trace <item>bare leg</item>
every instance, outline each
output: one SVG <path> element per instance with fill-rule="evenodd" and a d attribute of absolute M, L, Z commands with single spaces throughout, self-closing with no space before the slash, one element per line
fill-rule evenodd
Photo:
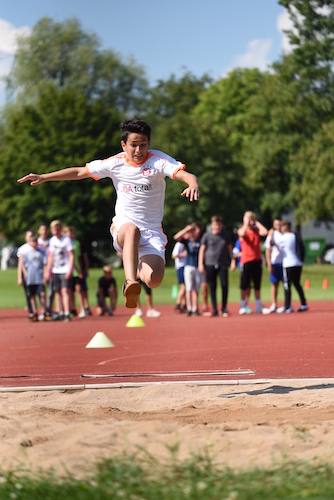
<path fill-rule="evenodd" d="M 156 255 L 146 255 L 141 258 L 141 263 L 142 265 L 139 274 L 140 279 L 150 288 L 155 288 L 159 286 L 164 276 L 165 266 L 165 262 L 160 256 Z"/>
<path fill-rule="evenodd" d="M 138 249 L 140 238 L 140 232 L 137 226 L 132 223 L 125 223 L 120 228 L 117 236 L 118 244 L 122 247 L 123 251 L 123 263 L 126 280 L 135 281 L 137 280 L 138 254 Z"/>

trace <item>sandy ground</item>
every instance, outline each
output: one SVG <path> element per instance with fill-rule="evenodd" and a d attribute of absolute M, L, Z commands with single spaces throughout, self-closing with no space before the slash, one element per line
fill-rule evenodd
<path fill-rule="evenodd" d="M 0 392 L 0 452 L 2 469 L 7 470 L 23 466 L 31 470 L 53 467 L 62 475 L 67 470 L 78 477 L 93 469 L 92 464 L 102 458 L 119 454 L 123 452 L 132 453 L 143 447 L 161 461 L 169 456 L 168 446 L 179 445 L 179 458 L 183 459 L 208 448 L 218 464 L 240 469 L 257 466 L 268 467 L 286 460 L 319 460 L 334 463 L 334 381 L 288 381 L 273 383 L 201 386 L 193 384 L 154 385 L 133 388 L 91 389 L 79 391 L 31 391 L 16 393 Z"/>

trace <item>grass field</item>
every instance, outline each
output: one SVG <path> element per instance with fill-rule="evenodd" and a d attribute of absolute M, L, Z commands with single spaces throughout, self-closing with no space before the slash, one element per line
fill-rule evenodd
<path fill-rule="evenodd" d="M 310 288 L 305 290 L 305 294 L 308 300 L 319 300 L 334 299 L 334 266 L 325 264 L 323 265 L 316 265 L 304 266 L 302 277 L 302 284 L 305 285 L 305 281 L 309 280 L 310 284 Z M 9 269 L 5 271 L 0 271 L 0 308 L 20 308 L 25 306 L 25 299 L 23 289 L 17 285 L 17 269 Z M 153 293 L 154 304 L 172 304 L 176 301 L 172 296 L 172 287 L 177 284 L 175 269 L 167 266 L 163 281 L 159 288 L 155 289 Z M 229 274 L 229 302 L 231 303 L 240 301 L 239 280 L 239 272 L 237 271 Z M 88 281 L 90 302 L 91 306 L 96 306 L 96 291 L 98 278 L 103 274 L 100 269 L 91 269 Z M 270 301 L 270 286 L 267 268 L 263 268 L 263 275 L 261 292 L 263 302 L 268 304 Z M 123 269 L 115 269 L 114 274 L 118 287 L 119 295 L 119 303 L 122 303 L 121 293 L 121 289 L 124 278 L 124 274 Z M 322 288 L 323 282 L 326 277 L 329 285 L 327 289 Z M 279 300 L 283 301 L 283 290 L 280 286 L 279 296 Z M 296 291 L 293 291 L 292 299 L 297 298 Z M 142 291 L 142 301 L 145 303 L 144 293 Z M 218 300 L 220 300 L 220 292 L 218 292 Z M 253 294 L 250 301 L 254 300 Z"/>
<path fill-rule="evenodd" d="M 58 477 L 52 473 L 41 473 L 39 477 L 26 475 L 19 472 L 0 475 L 0 499 L 5 500 L 57 500 L 61 498 L 65 500 L 82 500 L 123 498 L 127 500 L 187 500 L 191 499 L 206 500 L 236 500 L 317 499 L 328 500 L 334 498 L 333 468 L 326 464 L 317 465 L 289 463 L 263 470 L 256 469 L 238 472 L 228 469 L 221 469 L 213 464 L 210 457 L 203 455 L 184 462 L 172 458 L 166 463 L 160 463 L 149 456 L 145 462 L 134 457 L 114 457 L 97 464 L 96 469 L 91 475 L 82 479 L 76 479 L 68 475 L 62 478 Z"/>

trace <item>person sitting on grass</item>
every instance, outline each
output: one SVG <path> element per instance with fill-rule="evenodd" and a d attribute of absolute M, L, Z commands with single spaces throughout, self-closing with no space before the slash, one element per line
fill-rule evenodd
<path fill-rule="evenodd" d="M 165 176 L 189 184 L 180 194 L 192 201 L 199 199 L 199 190 L 197 178 L 194 174 L 185 171 L 185 165 L 164 153 L 156 150 L 149 150 L 151 129 L 147 122 L 134 118 L 122 122 L 120 126 L 122 152 L 104 160 L 96 160 L 88 163 L 83 167 L 75 167 L 58 170 L 50 173 L 42 174 L 31 173 L 19 179 L 19 183 L 29 181 L 32 186 L 51 181 L 59 181 L 82 180 L 90 177 L 97 181 L 108 176 L 112 181 L 116 190 L 117 198 L 115 209 L 115 216 L 112 221 L 111 230 L 115 250 L 123 254 L 125 281 L 123 285 L 123 292 L 126 307 L 136 308 L 141 286 L 137 279 L 139 278 L 151 288 L 158 287 L 163 279 L 165 267 L 165 247 L 167 243 L 167 239 L 161 228 L 166 184 Z"/>

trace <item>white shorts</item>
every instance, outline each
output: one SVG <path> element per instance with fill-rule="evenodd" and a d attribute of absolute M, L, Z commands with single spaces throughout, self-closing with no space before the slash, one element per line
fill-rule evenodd
<path fill-rule="evenodd" d="M 194 290 L 198 291 L 200 287 L 200 278 L 198 268 L 194 266 L 186 265 L 184 268 L 184 279 L 185 287 L 187 292 Z"/>
<path fill-rule="evenodd" d="M 146 255 L 157 255 L 161 257 L 165 261 L 165 248 L 167 244 L 167 236 L 163 232 L 161 228 L 157 228 L 153 229 L 140 229 L 141 235 L 138 251 L 138 259 Z M 110 230 L 113 240 L 113 245 L 115 250 L 121 254 L 123 254 L 123 249 L 119 244 L 117 238 L 118 233 L 120 228 L 124 223 L 130 221 L 125 221 L 121 223 L 117 220 L 117 225 L 113 222 L 111 226 Z"/>

